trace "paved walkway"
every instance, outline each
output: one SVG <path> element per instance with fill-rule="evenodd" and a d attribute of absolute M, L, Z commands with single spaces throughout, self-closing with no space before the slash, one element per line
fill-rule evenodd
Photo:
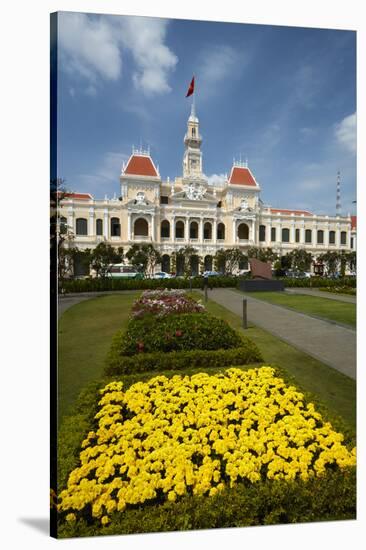
<path fill-rule="evenodd" d="M 293 346 L 301 350 L 333 368 L 354 379 L 356 378 L 356 334 L 354 330 L 342 327 L 323 320 L 319 320 L 301 313 L 297 312 L 253 298 L 247 294 L 241 294 L 230 289 L 218 288 L 208 292 L 208 297 L 238 315 L 242 317 L 242 298 L 247 298 L 247 305 L 248 321 L 264 329 Z"/>
<path fill-rule="evenodd" d="M 298 294 L 309 295 L 318 297 L 331 299 L 333 300 L 351 303 L 356 303 L 356 296 L 348 295 L 342 295 L 325 291 L 315 289 L 303 288 L 286 288 L 286 293 Z"/>

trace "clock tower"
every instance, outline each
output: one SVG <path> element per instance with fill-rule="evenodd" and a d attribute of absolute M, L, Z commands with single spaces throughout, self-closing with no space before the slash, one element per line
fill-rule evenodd
<path fill-rule="evenodd" d="M 191 113 L 188 119 L 187 126 L 187 131 L 184 138 L 185 150 L 183 160 L 183 178 L 192 177 L 202 177 L 202 152 L 201 150 L 202 138 L 199 133 L 199 120 L 195 112 L 195 105 L 192 101 Z"/>

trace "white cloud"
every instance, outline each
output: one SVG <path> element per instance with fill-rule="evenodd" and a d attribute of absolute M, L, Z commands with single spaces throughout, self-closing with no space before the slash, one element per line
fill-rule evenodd
<path fill-rule="evenodd" d="M 122 73 L 122 54 L 128 50 L 131 54 L 135 65 L 132 77 L 136 88 L 148 95 L 170 92 L 168 81 L 169 72 L 175 69 L 178 59 L 174 53 L 164 44 L 168 21 L 161 19 L 125 16 L 97 16 L 91 17 L 86 14 L 72 13 L 61 13 L 60 18 L 59 32 L 60 54 L 61 64 L 65 71 L 89 83 L 85 90 L 90 95 L 96 95 L 98 86 L 103 80 L 112 81 L 119 79 Z"/>
<path fill-rule="evenodd" d="M 335 129 L 335 136 L 339 144 L 346 150 L 354 154 L 356 153 L 356 113 L 354 113 L 345 117 L 340 123 L 336 124 Z"/>
<path fill-rule="evenodd" d="M 209 96 L 220 90 L 218 84 L 227 78 L 233 79 L 235 74 L 240 74 L 242 69 L 247 63 L 247 55 L 238 52 L 229 45 L 216 45 L 206 49 L 201 53 L 199 65 L 197 73 L 198 76 L 197 81 L 200 96 Z"/>
<path fill-rule="evenodd" d="M 130 50 L 136 64 L 136 70 L 133 76 L 134 83 L 136 88 L 141 90 L 148 95 L 169 92 L 171 89 L 168 83 L 168 76 L 170 71 L 174 70 L 178 60 L 177 56 L 164 44 L 168 21 L 161 19 L 138 17 L 124 17 L 119 19 L 119 23 L 121 31 L 120 38 L 125 48 Z"/>
<path fill-rule="evenodd" d="M 92 19 L 87 14 L 75 13 L 61 13 L 59 25 L 59 41 L 62 66 L 67 72 L 78 75 L 93 83 L 94 83 L 100 78 L 111 80 L 116 80 L 120 76 L 122 68 L 122 60 L 119 48 L 118 43 L 115 39 L 113 28 L 104 18 Z"/>
<path fill-rule="evenodd" d="M 213 174 L 207 177 L 209 186 L 210 185 L 219 187 L 223 185 L 225 185 L 224 184 L 226 180 L 226 174 L 222 174 L 224 173 L 220 174 Z"/>

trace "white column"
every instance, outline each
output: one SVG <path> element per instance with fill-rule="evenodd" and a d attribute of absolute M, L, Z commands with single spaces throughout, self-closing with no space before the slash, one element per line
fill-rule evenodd
<path fill-rule="evenodd" d="M 327 248 L 329 247 L 329 224 L 328 224 L 323 228 L 324 234 L 324 247 Z"/>
<path fill-rule="evenodd" d="M 154 244 L 155 240 L 155 214 L 152 214 L 151 217 L 151 229 L 150 233 L 151 235 L 151 239 Z"/>
<path fill-rule="evenodd" d="M 74 212 L 73 207 L 69 207 L 67 213 L 68 213 L 67 220 L 68 229 L 74 233 L 75 233 L 74 220 Z"/>
<path fill-rule="evenodd" d="M 300 231 L 300 244 L 305 244 L 305 229 L 304 222 L 301 226 Z"/>
<path fill-rule="evenodd" d="M 88 231 L 88 235 L 91 236 L 95 235 L 94 224 L 94 210 L 95 209 L 91 208 L 89 210 L 89 216 Z"/>
<path fill-rule="evenodd" d="M 237 240 L 236 235 L 236 221 L 234 217 L 233 222 L 233 238 L 232 240 L 233 244 L 236 244 Z"/>
<path fill-rule="evenodd" d="M 213 241 L 215 245 L 217 241 L 217 221 L 218 220 L 214 219 L 213 224 Z"/>
<path fill-rule="evenodd" d="M 290 230 L 290 243 L 295 243 L 295 224 L 292 220 Z"/>
<path fill-rule="evenodd" d="M 106 208 L 104 211 L 104 212 L 103 233 L 105 238 L 108 239 L 109 235 L 109 220 L 108 211 Z"/>
<path fill-rule="evenodd" d="M 271 247 L 271 232 L 272 226 L 271 222 L 268 224 L 264 224 L 266 229 L 265 228 L 266 233 L 265 238 L 265 242 L 267 247 Z"/>
<path fill-rule="evenodd" d="M 128 231 L 127 235 L 128 237 L 128 241 L 131 241 L 132 236 L 131 231 L 131 225 L 132 227 L 131 220 L 131 214 L 132 213 L 128 212 Z"/>
<path fill-rule="evenodd" d="M 199 243 L 203 243 L 203 218 L 201 217 L 199 221 L 199 236 L 198 234 L 199 239 Z"/>
<path fill-rule="evenodd" d="M 190 218 L 188 217 L 186 217 L 185 220 L 184 232 L 185 242 L 188 243 L 189 239 L 189 222 Z"/>
<path fill-rule="evenodd" d="M 340 227 L 339 223 L 337 223 L 336 234 L 336 246 L 339 250 L 340 246 Z"/>
<path fill-rule="evenodd" d="M 171 239 L 174 244 L 175 240 L 175 217 L 174 214 L 170 220 L 171 228 L 170 236 L 171 234 Z"/>

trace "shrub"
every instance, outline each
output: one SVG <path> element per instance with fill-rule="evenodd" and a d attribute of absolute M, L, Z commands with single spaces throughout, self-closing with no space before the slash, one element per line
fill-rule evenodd
<path fill-rule="evenodd" d="M 110 351 L 107 357 L 105 373 L 109 375 L 116 375 L 151 371 L 174 370 L 178 370 L 198 368 L 208 369 L 229 366 L 244 365 L 261 361 L 262 357 L 258 348 L 251 340 L 245 338 L 240 347 L 231 349 L 222 350 L 203 350 L 175 351 L 167 353 L 143 353 L 132 356 L 122 356 L 120 353 L 120 335 L 117 335 L 113 343 Z"/>
<path fill-rule="evenodd" d="M 87 279 L 65 280 L 61 283 L 64 293 L 83 292 L 101 292 L 123 290 L 165 289 L 187 289 L 191 287 L 195 289 L 203 289 L 203 277 L 194 277 L 191 281 L 187 278 L 177 278 L 154 280 L 156 279 L 144 279 L 140 280 L 134 279 L 89 278 Z M 238 277 L 223 276 L 209 277 L 209 288 L 224 287 L 237 287 Z"/>
<path fill-rule="evenodd" d="M 241 346 L 242 342 L 241 336 L 225 321 L 205 313 L 197 313 L 193 314 L 172 314 L 158 319 L 153 316 L 146 316 L 141 319 L 130 319 L 126 330 L 120 337 L 120 355 L 132 355 L 139 353 L 180 351 L 198 349 L 206 350 L 227 349 Z"/>
<path fill-rule="evenodd" d="M 61 536 L 79 536 L 89 534 L 105 534 L 270 524 L 355 518 L 356 497 L 354 455 L 341 444 L 342 439 L 311 405 L 305 405 L 303 395 L 274 376 L 273 368 L 266 368 L 246 370 L 232 369 L 218 376 L 198 375 L 190 379 L 158 377 L 123 390 L 122 382 L 114 382 L 103 388 L 98 414 L 90 425 L 94 429 L 82 443 L 82 468 L 78 467 L 75 449 L 68 449 L 76 467 L 69 477 L 69 487 L 61 496 L 61 519 L 71 520 L 69 526 L 61 526 Z M 164 439 L 168 428 L 174 444 L 170 452 L 176 453 L 186 437 L 191 438 L 191 423 L 196 433 L 195 446 L 201 447 L 203 462 L 191 445 L 183 445 L 184 452 L 191 456 L 192 467 L 198 474 L 191 479 L 166 476 L 160 462 L 166 460 L 166 468 L 180 468 L 180 463 L 171 460 L 171 453 L 159 445 L 158 431 Z M 124 433 L 128 429 L 139 444 L 133 447 L 133 454 L 147 455 L 156 465 L 146 478 L 146 462 L 135 466 L 128 449 Z M 134 479 L 131 491 L 115 477 L 115 467 L 120 468 L 125 459 L 128 468 L 123 467 L 125 480 Z M 147 490 L 147 484 L 160 484 L 165 495 L 163 501 Z M 162 418 L 176 415 L 183 428 L 177 432 L 177 425 L 162 425 Z M 143 477 L 144 492 L 137 490 L 134 477 L 140 473 Z M 146 427 L 134 418 L 147 413 L 150 419 Z M 204 414 L 199 415 L 200 425 L 196 426 L 195 407 L 203 407 Z M 102 525 L 111 522 L 110 527 L 98 526 L 92 518 L 101 519 Z M 224 468 L 219 468 L 220 457 L 225 457 Z M 207 448 L 217 449 L 211 459 Z M 237 414 L 247 420 L 238 425 Z M 244 396 L 248 397 L 245 408 L 240 403 Z M 234 454 L 235 443 L 239 443 L 241 450 Z M 152 499 L 151 505 L 135 506 Z M 272 445 L 278 435 L 280 445 Z M 197 401 L 191 391 L 200 393 Z M 81 440 L 75 434 L 69 441 Z M 247 444 L 243 449 L 241 443 L 243 436 Z M 75 431 L 79 429 L 77 423 L 71 423 Z M 302 475 L 312 469 L 314 475 Z M 100 479 L 97 486 L 93 482 L 94 477 Z M 122 500 L 117 510 L 114 502 Z M 305 462 L 297 459 L 306 454 Z M 115 486 L 121 490 L 107 491 Z M 180 490 L 186 482 L 186 492 Z M 133 507 L 124 509 L 130 501 Z M 264 404 L 267 414 L 261 413 Z M 163 502 L 167 499 L 180 502 Z M 86 482 L 77 484 L 79 478 Z M 239 459 L 242 452 L 246 459 Z M 256 452 L 248 454 L 252 447 Z M 221 430 L 223 438 L 217 437 Z M 156 431 L 153 420 L 156 416 Z M 191 401 L 193 408 L 187 406 Z"/>
<path fill-rule="evenodd" d="M 331 279 L 324 277 L 298 278 L 284 278 L 280 278 L 280 280 L 283 280 L 285 287 L 307 287 L 311 288 L 330 287 L 334 287 L 343 286 L 351 288 L 356 288 L 356 278 L 352 277 L 346 277 L 342 279 Z"/>

